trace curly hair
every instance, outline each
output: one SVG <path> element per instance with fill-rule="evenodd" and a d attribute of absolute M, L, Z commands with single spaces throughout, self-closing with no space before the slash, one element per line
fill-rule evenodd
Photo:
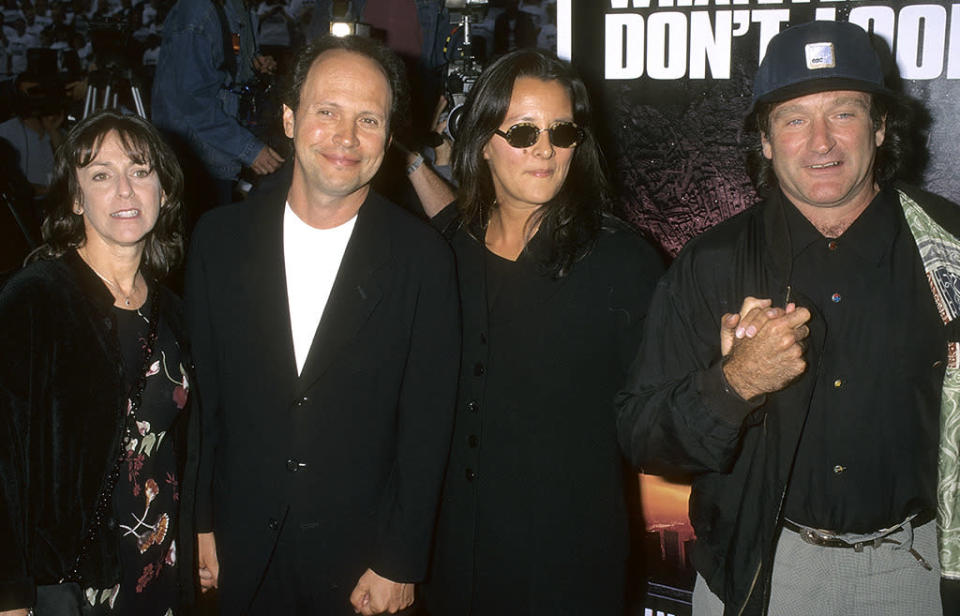
<path fill-rule="evenodd" d="M 915 103 L 905 95 L 890 92 L 870 94 L 870 116 L 874 131 L 883 126 L 885 130 L 884 141 L 877 149 L 872 172 L 875 180 L 879 185 L 887 185 L 899 179 L 913 179 L 923 168 L 923 148 L 917 146 L 922 131 L 918 131 L 918 113 Z M 756 134 L 746 153 L 746 170 L 758 193 L 765 196 L 780 187 L 771 162 L 763 155 L 761 137 L 769 134 L 771 112 L 780 102 L 758 104 L 756 108 L 745 120 L 745 131 Z"/>
<path fill-rule="evenodd" d="M 297 53 L 297 59 L 283 89 L 282 102 L 293 111 L 297 111 L 300 101 L 303 86 L 315 61 L 326 51 L 335 50 L 344 50 L 362 55 L 374 61 L 383 73 L 389 84 L 391 93 L 391 107 L 388 121 L 391 132 L 395 132 L 395 128 L 402 127 L 408 119 L 409 95 L 404 64 L 393 51 L 373 39 L 354 35 L 343 37 L 325 35 L 315 39 Z"/>
<path fill-rule="evenodd" d="M 47 215 L 42 225 L 43 244 L 30 256 L 30 260 L 58 258 L 69 251 L 81 247 L 86 239 L 84 218 L 73 211 L 74 204 L 84 202 L 77 174 L 78 169 L 86 167 L 97 157 L 105 137 L 112 132 L 116 133 L 129 158 L 139 164 L 147 164 L 157 173 L 164 197 L 156 223 L 145 239 L 142 265 L 155 276 L 164 276 L 180 263 L 184 252 L 182 210 L 183 175 L 177 159 L 152 124 L 137 116 L 122 115 L 114 111 L 102 111 L 83 120 L 74 127 L 55 153 L 53 177 L 47 197 Z"/>
<path fill-rule="evenodd" d="M 586 86 L 571 66 L 550 53 L 539 49 L 522 49 L 502 56 L 483 72 L 469 93 L 453 152 L 453 174 L 458 186 L 458 206 L 465 226 L 474 237 L 482 238 L 492 210 L 496 205 L 496 194 L 489 165 L 483 154 L 484 149 L 499 128 L 508 110 L 516 80 L 522 77 L 559 82 L 570 96 L 574 121 L 583 131 L 583 138 L 575 149 L 568 174 L 558 194 L 549 202 L 540 207 L 531 219 L 531 224 L 540 223 L 540 234 L 546 234 L 548 250 L 541 267 L 554 278 L 566 276 L 573 264 L 589 252 L 602 226 L 603 214 L 610 209 L 608 182 L 603 171 L 602 156 L 591 126 L 591 112 Z"/>

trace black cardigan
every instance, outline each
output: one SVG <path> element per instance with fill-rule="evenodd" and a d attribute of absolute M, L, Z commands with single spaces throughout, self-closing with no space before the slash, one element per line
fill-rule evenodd
<path fill-rule="evenodd" d="M 74 251 L 59 259 L 34 262 L 12 276 L 0 291 L 0 555 L 0 611 L 34 605 L 36 585 L 55 584 L 70 571 L 94 515 L 95 502 L 118 455 L 126 405 L 122 358 L 111 308 L 114 297 Z M 114 584 L 119 576 L 118 529 L 109 518 L 103 524 L 80 570 L 83 584 L 103 587 Z M 192 592 L 192 494 L 182 493 L 178 555 L 183 591 Z M 179 300 L 162 286 L 153 283 L 162 318 L 168 323 L 187 359 Z M 169 432 L 176 435 L 179 467 L 184 468 L 186 424 L 191 414 L 184 411 Z"/>
<path fill-rule="evenodd" d="M 567 276 L 555 281 L 539 269 L 550 249 L 545 229 L 536 234 L 514 265 L 516 277 L 498 299 L 512 307 L 488 312 L 487 257 L 484 245 L 459 225 L 447 222 L 455 216 L 451 207 L 432 221 L 448 235 L 456 256 L 463 324 L 463 348 L 453 444 L 445 481 L 430 581 L 423 595 L 432 616 L 476 614 L 613 616 L 623 613 L 628 533 L 621 460 L 616 439 L 613 399 L 636 351 L 650 298 L 663 265 L 653 248 L 621 222 L 608 218 L 589 254 L 574 264 Z"/>

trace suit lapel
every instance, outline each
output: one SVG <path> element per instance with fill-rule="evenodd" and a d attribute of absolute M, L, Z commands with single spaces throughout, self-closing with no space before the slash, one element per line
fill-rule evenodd
<path fill-rule="evenodd" d="M 323 374 L 344 348 L 357 334 L 380 300 L 383 292 L 376 273 L 386 264 L 390 251 L 389 225 L 383 220 L 383 208 L 392 207 L 371 191 L 360 211 L 352 234 L 345 252 L 332 289 L 297 385 L 297 396 L 302 395 Z"/>
<path fill-rule="evenodd" d="M 262 357 L 269 358 L 267 364 L 272 365 L 275 379 L 270 381 L 279 385 L 281 392 L 288 393 L 292 391 L 297 377 L 285 273 L 283 241 L 283 216 L 285 205 L 285 193 L 262 203 L 253 203 L 249 206 L 258 208 L 256 215 L 259 223 L 254 226 L 257 238 L 247 244 L 251 247 L 249 281 L 252 289 L 259 290 L 256 301 L 252 301 L 254 335 L 262 345 Z"/>

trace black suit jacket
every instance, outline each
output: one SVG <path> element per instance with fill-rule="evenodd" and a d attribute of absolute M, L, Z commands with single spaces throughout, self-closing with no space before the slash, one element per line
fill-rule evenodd
<path fill-rule="evenodd" d="M 220 564 L 220 606 L 223 613 L 237 614 L 247 611 L 286 523 L 312 529 L 309 545 L 296 548 L 312 556 L 303 564 L 320 586 L 346 597 L 367 567 L 394 581 L 416 582 L 425 576 L 440 484 L 449 447 L 459 351 L 459 324 L 456 285 L 450 250 L 436 231 L 372 192 L 360 212 L 300 378 L 296 372 L 285 280 L 282 231 L 284 194 L 269 195 L 209 212 L 200 222 L 194 234 L 186 281 L 187 320 L 195 351 L 202 438 L 197 499 L 199 530 L 215 530 Z"/>

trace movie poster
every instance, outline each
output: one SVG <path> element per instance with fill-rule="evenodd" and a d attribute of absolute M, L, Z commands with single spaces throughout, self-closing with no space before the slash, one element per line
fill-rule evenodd
<path fill-rule="evenodd" d="M 689 239 L 754 203 L 757 198 L 743 166 L 745 149 L 755 145 L 743 129 L 743 117 L 750 103 L 751 81 L 771 37 L 786 27 L 814 19 L 850 21 L 877 35 L 885 44 L 891 70 L 896 69 L 902 90 L 922 103 L 928 113 L 925 130 L 928 159 L 918 160 L 913 181 L 954 201 L 960 201 L 960 175 L 953 170 L 960 155 L 960 129 L 956 112 L 960 95 L 960 3 L 923 1 L 755 0 L 606 0 L 604 2 L 558 2 L 558 41 L 563 55 L 563 40 L 570 40 L 570 57 L 590 87 L 611 177 L 615 180 L 622 214 L 659 244 L 668 257 L 675 256 Z M 635 614 L 647 616 L 687 615 L 694 574 L 687 553 L 695 536 L 686 516 L 687 486 L 660 478 L 640 475 L 641 505 L 634 506 L 634 518 L 642 523 L 633 541 L 642 551 L 650 583 L 643 604 L 635 606 Z"/>

